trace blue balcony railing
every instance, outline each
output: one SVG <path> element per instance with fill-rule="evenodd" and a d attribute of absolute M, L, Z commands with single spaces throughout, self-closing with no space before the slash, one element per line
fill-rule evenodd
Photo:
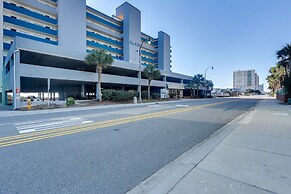
<path fill-rule="evenodd" d="M 87 12 L 86 15 L 87 17 L 92 19 L 107 26 L 112 28 L 118 31 L 122 31 L 122 27 L 112 23 L 99 17 Z"/>
<path fill-rule="evenodd" d="M 51 44 L 56 45 L 57 45 L 59 44 L 55 41 L 50 40 L 42 38 L 37 37 L 30 35 L 25 34 L 18 32 L 13 31 L 4 29 L 3 33 L 4 33 L 5 36 L 13 37 L 17 36 L 33 40 L 37 41 Z"/>
<path fill-rule="evenodd" d="M 87 39 L 87 45 L 90 46 L 100 49 L 103 49 L 117 54 L 122 55 L 123 53 L 123 51 L 121 50 L 116 49 L 108 46 L 107 45 L 103 45 L 96 42 L 88 41 Z"/>
<path fill-rule="evenodd" d="M 24 27 L 28 29 L 35 30 L 40 32 L 45 33 L 52 35 L 57 35 L 57 31 L 34 24 L 24 21 L 14 18 L 6 16 L 3 17 L 4 22 L 10 23 L 16 25 L 21 26 L 19 27 Z"/>
<path fill-rule="evenodd" d="M 87 36 L 98 39 L 99 40 L 106 42 L 113 45 L 122 47 L 123 45 L 123 43 L 109 38 L 103 36 L 98 34 L 92 33 L 94 32 L 87 31 Z"/>
<path fill-rule="evenodd" d="M 3 4 L 4 8 L 20 13 L 37 19 L 42 20 L 46 22 L 52 23 L 53 24 L 57 24 L 57 20 L 44 15 L 40 14 L 36 12 L 31 11 L 25 8 L 19 7 L 15 5 L 5 2 L 3 2 Z"/>

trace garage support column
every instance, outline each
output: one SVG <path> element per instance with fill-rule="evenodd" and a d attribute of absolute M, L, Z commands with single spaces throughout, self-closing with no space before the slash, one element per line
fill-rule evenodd
<path fill-rule="evenodd" d="M 2 95 L 2 103 L 3 105 L 7 105 L 8 103 L 7 93 L 3 88 Z"/>
<path fill-rule="evenodd" d="M 183 96 L 183 89 L 180 89 L 180 97 L 182 100 Z M 183 80 L 182 78 L 181 81 L 181 85 L 184 85 Z"/>
<path fill-rule="evenodd" d="M 51 81 L 48 77 L 47 82 L 47 89 L 48 103 L 48 108 L 50 104 L 50 81 Z"/>
<path fill-rule="evenodd" d="M 98 86 L 98 81 L 95 86 L 96 88 L 95 95 L 95 99 L 98 100 L 99 100 L 99 98 L 98 93 L 99 95 Z"/>
<path fill-rule="evenodd" d="M 85 98 L 85 84 L 82 84 L 81 87 L 81 94 L 82 98 Z"/>
<path fill-rule="evenodd" d="M 20 75 L 19 77 L 17 69 L 20 63 L 20 53 L 19 51 L 15 51 L 13 57 L 14 64 L 13 71 L 14 78 L 13 81 L 14 82 L 13 87 L 13 109 L 15 110 L 20 108 L 21 107 L 20 96 Z"/>
<path fill-rule="evenodd" d="M 137 73 L 137 78 L 138 78 L 138 80 L 139 80 L 138 83 L 139 84 L 139 81 L 141 82 L 141 84 L 137 86 L 137 92 L 138 92 L 138 96 L 137 97 L 139 98 L 139 91 L 141 91 L 142 92 L 142 78 L 139 78 L 140 75 L 139 75 L 139 72 Z M 140 79 L 140 80 L 139 79 Z"/>
<path fill-rule="evenodd" d="M 163 78 L 164 86 L 165 90 L 167 87 L 167 83 L 166 78 L 167 80 L 166 74 Z"/>

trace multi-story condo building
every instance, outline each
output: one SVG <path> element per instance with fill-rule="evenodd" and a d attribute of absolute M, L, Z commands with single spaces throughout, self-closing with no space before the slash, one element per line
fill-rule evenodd
<path fill-rule="evenodd" d="M 259 85 L 259 86 L 258 90 L 262 92 L 264 92 L 264 84 L 263 84 Z"/>
<path fill-rule="evenodd" d="M 153 90 L 158 90 L 167 88 L 184 90 L 184 84 L 189 82 L 193 77 L 171 72 L 171 55 L 170 36 L 161 31 L 154 37 L 141 32 L 141 11 L 126 2 L 117 8 L 115 16 L 108 16 L 87 5 L 85 0 L 0 0 L 1 4 L 0 21 L 1 26 L 0 37 L 3 47 L 0 51 L 2 56 L 0 60 L 2 76 L 0 84 L 2 95 L 3 103 L 7 103 L 7 94 L 12 92 L 15 107 L 20 108 L 20 94 L 24 92 L 36 92 L 42 94 L 46 93 L 53 95 L 57 93 L 60 99 L 64 99 L 68 96 L 79 96 L 86 98 L 94 96 L 96 91 L 97 75 L 94 67 L 87 65 L 84 61 L 86 55 L 94 49 L 104 49 L 115 59 L 113 65 L 104 70 L 102 77 L 102 88 L 138 89 L 139 81 L 139 64 L 140 56 L 138 51 L 142 41 L 141 54 L 141 60 L 142 68 L 149 64 L 154 64 L 161 71 L 162 77 L 152 82 Z M 145 88 L 148 80 L 142 77 L 141 84 Z M 151 40 L 148 44 L 145 40 Z"/>
<path fill-rule="evenodd" d="M 238 89 L 241 91 L 245 91 L 249 89 L 258 90 L 259 88 L 259 77 L 255 71 L 256 70 L 239 70 L 233 72 L 233 88 Z"/>
<path fill-rule="evenodd" d="M 259 77 L 257 73 L 255 73 L 255 90 L 259 90 Z"/>

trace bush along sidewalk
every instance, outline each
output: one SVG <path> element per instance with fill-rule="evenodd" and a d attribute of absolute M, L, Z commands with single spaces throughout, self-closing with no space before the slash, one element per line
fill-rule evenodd
<path fill-rule="evenodd" d="M 134 90 L 125 91 L 121 90 L 107 89 L 103 90 L 102 91 L 102 96 L 104 100 L 111 101 L 124 101 L 133 100 L 134 97 L 138 97 L 138 92 Z M 152 93 L 151 96 L 152 99 L 160 99 L 160 94 L 158 93 Z M 148 93 L 147 91 L 142 91 L 142 97 L 143 99 L 147 99 Z"/>
<path fill-rule="evenodd" d="M 72 97 L 68 97 L 66 100 L 66 106 L 70 106 L 75 105 L 75 99 Z"/>

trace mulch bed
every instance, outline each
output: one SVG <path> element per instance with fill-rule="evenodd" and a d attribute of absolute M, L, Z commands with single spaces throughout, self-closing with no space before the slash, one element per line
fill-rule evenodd
<path fill-rule="evenodd" d="M 32 106 L 30 110 L 42 110 L 55 109 L 62 108 L 75 107 L 79 107 L 98 106 L 105 105 L 124 104 L 132 104 L 133 102 L 132 100 L 128 101 L 120 101 L 116 102 L 112 101 L 104 101 L 100 102 L 96 100 L 91 100 L 89 101 L 84 101 L 78 102 L 74 105 L 69 106 L 57 104 L 55 104 L 52 102 L 51 102 L 49 107 L 48 108 L 47 104 L 37 105 Z M 169 101 L 178 100 L 176 99 L 163 99 L 159 100 L 143 100 L 143 103 L 147 103 L 154 102 L 159 103 L 157 102 Z M 23 111 L 30 111 L 26 108 L 28 107 L 22 107 L 18 110 Z"/>

